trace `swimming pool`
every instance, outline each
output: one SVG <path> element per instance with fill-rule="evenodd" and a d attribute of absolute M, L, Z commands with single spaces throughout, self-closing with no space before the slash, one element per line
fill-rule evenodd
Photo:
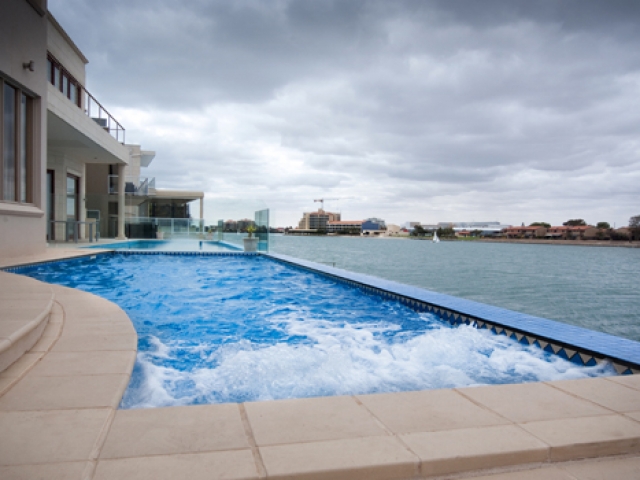
<path fill-rule="evenodd" d="M 453 327 L 432 313 L 420 312 L 398 302 L 262 256 L 229 255 L 223 256 L 126 255 L 117 253 L 88 259 L 31 267 L 24 272 L 32 277 L 92 292 L 117 303 L 129 314 L 139 335 L 139 352 L 131 381 L 120 407 L 132 408 L 386 392 L 574 378 L 616 374 L 609 363 L 584 368 L 534 346 L 525 346 L 510 338 L 465 325 Z"/>

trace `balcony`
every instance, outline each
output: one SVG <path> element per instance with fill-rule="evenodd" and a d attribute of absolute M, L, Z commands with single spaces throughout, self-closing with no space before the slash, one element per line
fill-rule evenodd
<path fill-rule="evenodd" d="M 112 136 L 119 142 L 123 144 L 125 143 L 125 129 L 89 92 L 82 88 L 82 95 L 84 98 L 84 112 L 102 128 Z"/>
<path fill-rule="evenodd" d="M 154 193 L 155 189 L 155 177 L 147 177 L 125 176 L 125 195 L 138 196 L 147 196 Z M 118 194 L 118 183 L 119 175 L 108 175 L 108 183 L 107 190 L 109 194 Z"/>
<path fill-rule="evenodd" d="M 51 85 L 65 97 L 66 97 L 70 104 L 82 111 L 121 144 L 125 144 L 125 128 L 98 102 L 96 98 L 87 91 L 51 53 L 48 53 L 48 80 Z"/>

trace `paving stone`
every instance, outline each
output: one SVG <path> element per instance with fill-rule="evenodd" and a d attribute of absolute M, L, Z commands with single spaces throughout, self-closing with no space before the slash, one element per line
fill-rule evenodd
<path fill-rule="evenodd" d="M 299 442 L 306 442 L 372 436 L 386 435 L 385 431 L 376 421 L 365 408 L 359 405 L 352 397 L 344 396 L 304 399 L 284 400 L 264 402 L 252 402 L 244 404 L 256 442 L 258 446 Z"/>
<path fill-rule="evenodd" d="M 505 425 L 452 430 L 448 431 L 412 433 L 399 436 L 421 459 L 421 473 L 426 476 L 441 475 L 496 467 L 546 461 L 548 457 L 548 446 L 533 436 L 525 432 L 516 426 Z"/>
<path fill-rule="evenodd" d="M 35 465 L 5 466 L 0 466 L 0 478 L 4 480 L 86 480 L 83 474 L 88 468 L 87 462 L 70 462 L 68 463 L 62 463 Z"/>
<path fill-rule="evenodd" d="M 103 351 L 101 352 L 50 352 L 31 370 L 30 375 L 41 376 L 58 376 L 81 375 L 110 374 L 130 374 L 132 370 L 136 354 L 135 352 L 113 351 Z"/>
<path fill-rule="evenodd" d="M 560 468 L 555 466 L 551 467 L 546 466 L 522 471 L 514 471 L 503 473 L 473 477 L 473 480 L 576 480 L 576 478 Z"/>
<path fill-rule="evenodd" d="M 116 335 L 92 333 L 66 334 L 66 331 L 51 350 L 53 352 L 65 352 L 120 351 L 137 351 L 137 335 L 133 334 Z"/>
<path fill-rule="evenodd" d="M 623 458 L 601 459 L 585 462 L 566 464 L 561 467 L 579 480 L 610 480 L 614 479 L 627 480 L 640 479 L 640 457 L 635 457 L 631 458 Z"/>
<path fill-rule="evenodd" d="M 125 410 L 119 410 L 116 414 L 100 456 L 102 458 L 137 457 L 142 456 L 164 454 L 193 453 L 207 451 L 250 448 L 244 429 L 237 404 L 194 406 Z"/>
<path fill-rule="evenodd" d="M 8 377 L 11 378 L 17 378 L 21 377 L 38 361 L 43 357 L 43 353 L 25 353 L 15 362 L 8 368 L 0 373 L 0 378 Z"/>
<path fill-rule="evenodd" d="M 636 374 L 634 375 L 622 375 L 610 377 L 607 377 L 608 380 L 618 383 L 637 390 L 640 390 L 640 374 Z"/>
<path fill-rule="evenodd" d="M 454 390 L 432 390 L 423 391 L 369 395 L 363 395 L 357 397 L 385 426 L 395 433 L 403 433 L 444 430 L 492 425 L 510 424 L 510 422 L 490 411 L 478 406 Z"/>
<path fill-rule="evenodd" d="M 29 375 L 21 380 L 8 392 L 0 398 L 0 411 L 55 410 L 86 408 L 117 407 L 129 382 L 129 375 L 119 374 L 109 374 L 107 375 L 67 376 L 53 377 L 40 377 Z"/>
<path fill-rule="evenodd" d="M 456 389 L 461 393 L 482 405 L 517 423 L 562 418 L 599 415 L 606 415 L 611 413 L 610 411 L 586 401 L 560 391 L 543 383 L 531 383 L 515 385 L 494 385 L 486 387 Z"/>
<path fill-rule="evenodd" d="M 249 480 L 258 479 L 256 465 L 250 450 L 236 450 L 232 451 L 169 455 L 103 460 L 99 460 L 93 480 L 174 480 L 178 479 L 201 480 Z"/>
<path fill-rule="evenodd" d="M 551 447 L 550 456 L 552 461 L 562 461 L 600 456 L 634 453 L 640 451 L 640 424 L 621 415 L 609 415 L 605 416 L 557 419 L 552 421 L 533 422 L 522 424 L 521 427 L 536 436 Z"/>
<path fill-rule="evenodd" d="M 552 382 L 551 385 L 572 394 L 593 402 L 617 412 L 627 412 L 640 411 L 640 390 L 636 390 L 628 387 L 623 384 L 612 382 L 604 378 L 592 378 L 590 379 L 571 380 Z"/>
<path fill-rule="evenodd" d="M 85 409 L 77 410 L 26 412 L 0 412 L 0 466 L 88 460 L 91 453 L 104 427 L 111 410 L 107 409 Z"/>
<path fill-rule="evenodd" d="M 388 480 L 413 478 L 417 476 L 419 462 L 417 457 L 411 453 L 393 436 L 344 439 L 329 441 L 260 447 L 260 451 L 269 479 L 312 480 Z"/>

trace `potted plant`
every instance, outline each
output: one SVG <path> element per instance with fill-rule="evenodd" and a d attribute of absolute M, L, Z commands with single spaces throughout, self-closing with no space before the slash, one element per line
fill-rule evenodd
<path fill-rule="evenodd" d="M 257 251 L 258 239 L 259 238 L 253 237 L 253 233 L 256 232 L 256 227 L 253 225 L 249 225 L 246 230 L 249 236 L 243 239 L 244 245 L 244 252 L 253 252 Z"/>

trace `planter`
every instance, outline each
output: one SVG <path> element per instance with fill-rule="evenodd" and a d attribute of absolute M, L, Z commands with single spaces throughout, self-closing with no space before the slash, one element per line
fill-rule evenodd
<path fill-rule="evenodd" d="M 254 238 L 245 238 L 243 239 L 244 245 L 244 251 L 247 252 L 257 252 L 258 238 L 252 237 Z"/>
<path fill-rule="evenodd" d="M 156 231 L 156 237 L 157 239 L 162 240 L 164 237 L 164 232 L 162 232 L 158 231 L 157 233 Z"/>

